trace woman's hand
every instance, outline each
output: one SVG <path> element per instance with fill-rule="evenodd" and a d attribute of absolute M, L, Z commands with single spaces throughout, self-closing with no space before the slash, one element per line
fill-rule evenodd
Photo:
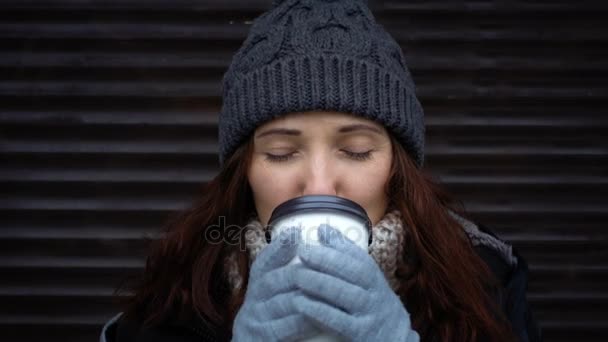
<path fill-rule="evenodd" d="M 301 314 L 296 311 L 293 305 L 293 300 L 299 293 L 294 281 L 295 275 L 302 265 L 286 265 L 295 257 L 301 238 L 301 232 L 299 228 L 294 227 L 285 230 L 267 246 L 261 252 L 253 263 L 250 272 L 248 286 L 244 302 L 236 316 L 233 326 L 233 341 L 290 341 L 318 334 L 319 330 Z"/>
<path fill-rule="evenodd" d="M 295 297 L 295 309 L 310 319 L 323 330 L 331 331 L 351 341 L 400 341 L 415 342 L 419 341 L 419 334 L 412 329 L 409 314 L 387 282 L 383 273 L 371 256 L 344 236 L 337 230 L 327 225 L 318 228 L 319 241 L 323 244 L 319 246 L 303 244 L 298 248 L 298 254 L 306 268 L 298 270 L 295 276 L 295 283 L 304 293 Z"/>

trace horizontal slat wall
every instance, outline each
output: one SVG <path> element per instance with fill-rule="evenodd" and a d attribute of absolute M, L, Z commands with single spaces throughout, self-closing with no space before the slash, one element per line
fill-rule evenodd
<path fill-rule="evenodd" d="M 0 189 L 0 340 L 5 341 L 95 341 L 102 324 L 117 311 L 111 302 L 111 291 L 125 275 L 141 270 L 146 246 L 141 237 L 157 232 L 168 214 L 187 205 L 201 183 L 217 174 L 217 115 L 220 105 L 220 79 L 232 56 L 244 39 L 253 19 L 270 5 L 270 1 L 183 0 L 173 1 L 6 0 L 0 4 Z M 377 18 L 402 45 L 427 116 L 427 167 L 461 198 L 476 217 L 515 245 L 529 261 L 531 273 L 529 297 L 548 341 L 605 340 L 608 335 L 608 255 L 607 240 L 608 150 L 606 105 L 608 92 L 608 1 L 508 1 L 369 1 Z"/>

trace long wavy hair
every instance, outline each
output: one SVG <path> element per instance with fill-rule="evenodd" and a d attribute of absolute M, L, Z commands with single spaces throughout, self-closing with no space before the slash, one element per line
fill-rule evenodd
<path fill-rule="evenodd" d="M 244 234 L 235 234 L 242 233 L 255 211 L 252 193 L 247 178 L 253 147 L 253 139 L 249 139 L 226 161 L 216 178 L 203 184 L 197 197 L 191 207 L 175 214 L 168 219 L 160 237 L 152 240 L 143 274 L 120 285 L 115 292 L 125 318 L 137 316 L 144 327 L 157 325 L 169 320 L 189 321 L 195 316 L 213 324 L 221 337 L 230 338 L 234 319 L 244 299 L 249 271 L 249 257 L 244 246 Z M 391 209 L 398 209 L 408 233 L 405 238 L 401 265 L 395 274 L 402 281 L 397 293 L 410 314 L 412 325 L 424 341 L 474 341 L 482 339 L 497 341 L 514 341 L 515 337 L 508 321 L 490 294 L 497 290 L 500 284 L 483 260 L 477 255 L 459 223 L 449 214 L 448 209 L 464 218 L 469 218 L 462 203 L 454 198 L 432 175 L 417 167 L 399 142 L 390 134 L 393 149 L 393 159 L 389 178 L 385 186 Z M 226 257 L 236 252 L 236 263 L 244 281 L 237 291 L 232 292 L 226 277 Z M 211 230 L 219 227 L 228 235 L 229 226 L 236 243 L 215 243 L 206 238 Z"/>

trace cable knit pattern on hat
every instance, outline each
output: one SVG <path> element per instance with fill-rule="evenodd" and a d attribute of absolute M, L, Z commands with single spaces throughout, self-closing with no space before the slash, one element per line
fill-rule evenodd
<path fill-rule="evenodd" d="M 398 139 L 420 167 L 424 163 L 424 112 L 415 94 L 416 89 L 400 46 L 375 19 L 364 0 L 286 0 L 276 1 L 272 8 L 255 19 L 246 39 L 234 56 L 231 63 L 222 80 L 223 103 L 219 119 L 219 156 L 221 164 L 264 122 L 289 113 L 324 110 L 348 113 L 375 121 L 381 124 Z"/>
<path fill-rule="evenodd" d="M 398 264 L 401 260 L 398 256 L 402 255 L 404 241 L 407 231 L 403 226 L 401 215 L 397 209 L 384 214 L 386 215 L 372 227 L 372 236 L 373 240 L 368 252 L 382 270 L 392 289 L 397 292 L 400 284 L 395 274 Z M 476 224 L 450 211 L 448 212 L 461 224 L 463 231 L 470 240 L 474 246 L 481 245 L 487 246 L 497 251 L 508 264 L 513 266 L 517 264 L 517 259 L 512 252 L 512 246 L 494 237 L 479 230 Z M 265 230 L 260 221 L 255 217 L 250 220 L 245 229 L 245 236 L 246 246 L 250 259 L 250 266 L 259 254 L 268 244 L 265 237 Z M 236 255 L 232 254 L 226 260 L 228 282 L 235 292 L 243 283 L 243 278 L 238 272 L 235 259 Z"/>

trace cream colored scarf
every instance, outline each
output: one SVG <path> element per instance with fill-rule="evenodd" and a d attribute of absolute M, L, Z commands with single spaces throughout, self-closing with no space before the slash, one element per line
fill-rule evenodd
<path fill-rule="evenodd" d="M 406 231 L 403 226 L 399 210 L 394 210 L 389 212 L 376 224 L 372 228 L 372 243 L 369 248 L 369 253 L 382 270 L 393 291 L 397 291 L 400 285 L 399 281 L 396 277 L 395 272 L 400 261 L 398 256 L 402 255 L 403 247 Z M 450 211 L 451 215 L 455 217 L 474 246 L 485 245 L 497 251 L 508 264 L 516 264 L 517 260 L 513 254 L 511 246 L 500 240 L 479 230 L 474 223 L 463 218 Z M 264 227 L 257 218 L 253 218 L 246 226 L 245 231 L 246 246 L 252 263 L 260 252 L 267 246 Z M 243 280 L 236 265 L 236 255 L 232 254 L 226 261 L 228 281 L 234 291 L 241 287 Z"/>

